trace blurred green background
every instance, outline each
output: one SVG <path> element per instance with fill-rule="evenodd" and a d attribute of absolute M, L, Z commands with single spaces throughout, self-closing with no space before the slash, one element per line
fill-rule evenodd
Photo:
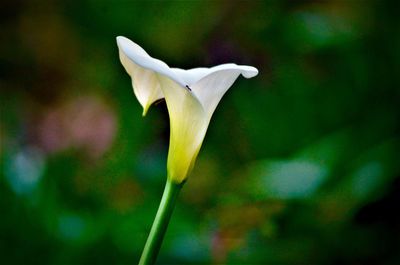
<path fill-rule="evenodd" d="M 400 151 L 399 122 L 400 32 L 397 1 L 148 1 L 7 1 L 1 3 L 1 43 L 0 198 L 0 264 L 134 264 L 138 261 L 164 188 L 169 134 L 169 123 L 165 102 L 153 106 L 145 119 L 141 117 L 141 108 L 133 94 L 130 79 L 119 62 L 115 36 L 123 35 L 138 43 L 152 55 L 175 67 L 188 68 L 231 62 L 256 66 L 261 71 L 258 77 L 249 80 L 239 79 L 225 96 L 214 115 L 196 165 L 182 192 L 158 260 L 159 264 L 398 264 L 400 260 Z"/>

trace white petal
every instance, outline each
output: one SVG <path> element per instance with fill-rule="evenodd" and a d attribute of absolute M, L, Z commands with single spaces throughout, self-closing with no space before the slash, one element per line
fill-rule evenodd
<path fill-rule="evenodd" d="M 258 73 L 258 70 L 256 68 L 249 66 L 241 66 L 234 64 L 224 64 L 209 69 L 207 74 L 205 76 L 203 70 L 199 70 L 193 69 L 192 70 L 198 73 L 198 76 L 203 76 L 198 81 L 190 86 L 193 92 L 201 103 L 203 107 L 209 116 L 210 119 L 219 102 L 228 89 L 229 89 L 240 74 L 247 78 L 255 77 Z"/>
<path fill-rule="evenodd" d="M 151 103 L 160 98 L 165 97 L 170 119 L 170 144 L 168 158 L 168 177 L 174 181 L 180 183 L 185 180 L 192 168 L 203 141 L 212 115 L 218 103 L 240 74 L 249 79 L 258 74 L 258 70 L 254 67 L 231 64 L 225 64 L 210 68 L 197 68 L 186 70 L 175 68 L 170 68 L 167 64 L 148 55 L 141 47 L 124 37 L 116 37 L 121 61 L 126 70 L 131 76 L 135 94 L 144 108 L 144 115 Z M 190 89 L 184 88 L 188 85 Z"/>
<path fill-rule="evenodd" d="M 132 81 L 132 85 L 135 95 L 143 108 L 143 116 L 147 113 L 148 109 L 153 102 L 164 97 L 160 88 L 160 85 L 156 75 L 154 72 L 141 67 L 134 63 L 120 50 L 120 54 L 119 54 L 121 62 L 125 69 L 131 77 Z"/>
<path fill-rule="evenodd" d="M 117 39 L 117 44 L 119 48 L 119 54 L 121 62 L 132 79 L 132 83 L 135 94 L 144 109 L 143 114 L 145 114 L 152 103 L 163 97 L 159 82 L 156 74 L 164 75 L 173 80 L 183 87 L 187 86 L 186 85 L 185 81 L 163 62 L 150 56 L 138 45 L 125 37 L 119 36 Z"/>
<path fill-rule="evenodd" d="M 178 75 L 190 86 L 197 82 L 206 76 L 218 71 L 225 70 L 239 70 L 244 77 L 249 78 L 256 76 L 258 74 L 258 70 L 254 67 L 242 65 L 238 65 L 232 63 L 224 64 L 209 68 L 196 68 L 185 70 L 178 68 L 170 68 Z"/>
<path fill-rule="evenodd" d="M 170 78 L 179 84 L 183 87 L 187 85 L 182 78 L 175 73 L 167 64 L 160 60 L 154 58 L 147 54 L 140 46 L 128 39 L 122 36 L 117 36 L 117 43 L 120 49 L 125 53 L 128 58 L 138 65 L 149 70 L 153 71 L 166 76 Z"/>
<path fill-rule="evenodd" d="M 184 89 L 172 80 L 163 76 L 159 75 L 159 79 L 161 83 L 161 88 L 165 96 L 170 119 L 170 143 L 168 157 L 168 177 L 174 181 L 180 183 L 187 177 L 192 168 L 206 133 L 209 121 L 208 117 L 201 104 L 189 89 Z"/>

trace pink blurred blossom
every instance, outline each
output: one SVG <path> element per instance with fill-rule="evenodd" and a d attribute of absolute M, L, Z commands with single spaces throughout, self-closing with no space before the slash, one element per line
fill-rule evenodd
<path fill-rule="evenodd" d="M 111 145 L 116 132 L 117 123 L 115 114 L 109 106 L 97 98 L 90 96 L 75 98 L 47 111 L 43 117 L 39 122 L 38 127 L 38 135 L 39 141 L 44 150 L 50 153 L 57 152 L 68 149 L 82 149 L 91 157 L 98 157 L 105 153 Z"/>

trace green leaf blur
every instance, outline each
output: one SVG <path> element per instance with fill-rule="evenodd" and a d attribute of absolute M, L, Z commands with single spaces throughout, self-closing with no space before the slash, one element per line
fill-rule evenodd
<path fill-rule="evenodd" d="M 400 226 L 399 210 L 400 190 L 400 71 L 400 28 L 398 24 L 399 4 L 395 1 L 140 1 L 79 1 L 44 0 L 40 1 L 5 1 L 1 4 L 0 101 L 0 264 L 136 264 L 142 250 L 164 188 L 169 134 L 168 110 L 163 102 L 152 107 L 144 120 L 141 116 L 142 109 L 133 94 L 130 79 L 120 64 L 115 37 L 122 34 L 138 43 L 152 55 L 175 67 L 188 68 L 232 62 L 253 65 L 261 72 L 256 78 L 238 81 L 226 95 L 214 114 L 195 167 L 181 193 L 158 260 L 161 264 L 400 264 Z"/>

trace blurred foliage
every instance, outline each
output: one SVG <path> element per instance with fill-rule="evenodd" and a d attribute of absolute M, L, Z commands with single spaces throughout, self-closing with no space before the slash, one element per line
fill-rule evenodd
<path fill-rule="evenodd" d="M 240 79 L 224 98 L 213 118 L 195 168 L 181 195 L 158 260 L 158 264 L 399 264 L 400 141 L 399 132 L 400 72 L 400 32 L 397 1 L 330 0 L 326 1 L 94 1 L 44 1 L 3 1 L 0 8 L 2 36 L 0 58 L 1 79 L 0 184 L 0 263 L 5 264 L 133 264 L 138 260 L 157 208 L 165 181 L 169 126 L 165 102 L 154 106 L 146 118 L 142 120 L 140 106 L 133 95 L 130 81 L 119 62 L 115 37 L 122 34 L 143 46 L 152 55 L 178 67 L 186 68 L 232 62 L 254 65 L 260 69 L 259 77 L 244 82 Z"/>

